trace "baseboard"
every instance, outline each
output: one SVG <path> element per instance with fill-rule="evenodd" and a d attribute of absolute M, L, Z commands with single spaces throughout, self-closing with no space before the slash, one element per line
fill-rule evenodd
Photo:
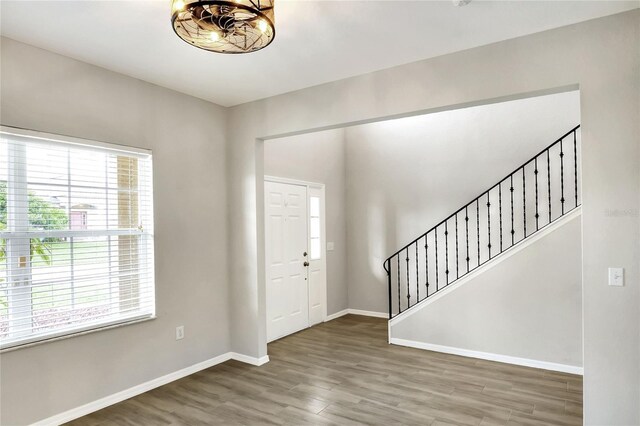
<path fill-rule="evenodd" d="M 232 359 L 245 363 L 250 364 L 256 366 L 260 366 L 270 361 L 268 355 L 259 358 L 237 353 L 230 353 Z"/>
<path fill-rule="evenodd" d="M 325 318 L 324 323 L 338 318 L 348 314 L 366 316 L 380 318 L 388 318 L 388 314 L 383 312 L 367 311 L 363 310 L 351 309 L 345 309 L 340 311 L 333 314 L 329 315 Z"/>
<path fill-rule="evenodd" d="M 574 366 L 530 359 L 492 353 L 481 352 L 477 351 L 440 345 L 433 344 L 397 338 L 390 338 L 390 343 L 396 345 L 438 352 L 468 357 L 511 364 L 548 370 L 561 372 L 579 375 L 583 375 L 583 367 Z"/>
<path fill-rule="evenodd" d="M 269 361 L 268 356 L 257 358 L 232 352 L 229 352 L 218 356 L 171 373 L 143 383 L 83 405 L 47 418 L 32 424 L 40 426 L 59 425 L 76 419 L 125 400 L 149 391 L 156 388 L 232 359 L 253 365 L 259 366 L 264 364 Z"/>
<path fill-rule="evenodd" d="M 333 314 L 329 315 L 325 318 L 324 322 L 327 322 L 338 318 L 348 314 L 349 309 L 346 309 L 342 310 Z"/>
<path fill-rule="evenodd" d="M 348 309 L 349 314 L 366 316 L 379 318 L 383 318 L 388 319 L 389 316 L 388 313 L 382 312 L 369 311 L 354 309 Z"/>

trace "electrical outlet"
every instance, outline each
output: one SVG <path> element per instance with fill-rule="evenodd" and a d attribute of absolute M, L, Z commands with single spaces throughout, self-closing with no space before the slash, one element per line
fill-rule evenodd
<path fill-rule="evenodd" d="M 180 326 L 176 327 L 176 340 L 180 340 L 184 338 L 184 326 Z"/>
<path fill-rule="evenodd" d="M 624 286 L 624 268 L 616 267 L 612 267 L 608 269 L 609 275 L 609 286 Z"/>

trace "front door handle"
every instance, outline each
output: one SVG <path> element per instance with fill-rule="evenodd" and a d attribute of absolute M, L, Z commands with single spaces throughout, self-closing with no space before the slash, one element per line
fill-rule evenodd
<path fill-rule="evenodd" d="M 309 266 L 309 262 L 307 261 L 306 260 L 303 264 L 303 266 L 308 267 Z"/>

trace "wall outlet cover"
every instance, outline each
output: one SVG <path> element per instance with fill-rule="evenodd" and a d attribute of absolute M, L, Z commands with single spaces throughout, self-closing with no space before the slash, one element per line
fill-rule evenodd
<path fill-rule="evenodd" d="M 180 340 L 184 338 L 184 326 L 180 326 L 176 327 L 176 340 Z"/>
<path fill-rule="evenodd" d="M 610 267 L 608 270 L 608 285 L 611 286 L 620 286 L 620 287 L 624 286 L 624 268 L 618 267 Z"/>

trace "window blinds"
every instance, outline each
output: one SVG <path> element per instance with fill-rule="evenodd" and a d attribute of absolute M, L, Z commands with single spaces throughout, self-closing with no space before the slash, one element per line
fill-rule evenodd
<path fill-rule="evenodd" d="M 4 349 L 69 334 L 154 316 L 152 162 L 150 153 L 74 139 L 2 127 L 0 135 L 0 348 Z"/>

